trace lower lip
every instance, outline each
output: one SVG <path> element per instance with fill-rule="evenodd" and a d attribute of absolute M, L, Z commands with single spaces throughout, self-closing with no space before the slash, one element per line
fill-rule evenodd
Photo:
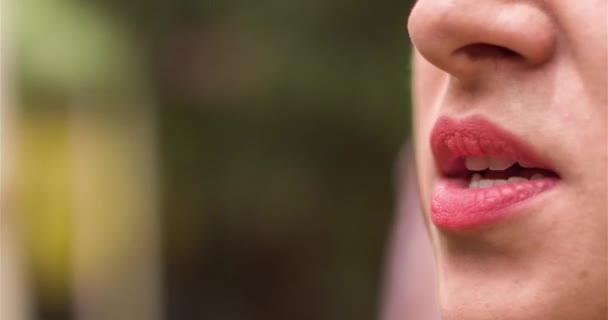
<path fill-rule="evenodd" d="M 491 187 L 470 189 L 466 179 L 442 179 L 432 193 L 431 210 L 431 219 L 438 228 L 445 230 L 462 231 L 493 224 L 506 218 L 515 215 L 523 210 L 523 206 L 527 204 L 536 196 L 552 188 L 558 183 L 559 179 L 553 177 L 517 182 L 513 182 Z"/>

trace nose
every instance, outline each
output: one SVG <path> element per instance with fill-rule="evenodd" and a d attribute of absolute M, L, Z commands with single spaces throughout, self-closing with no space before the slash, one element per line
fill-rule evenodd
<path fill-rule="evenodd" d="M 419 0 L 411 12 L 408 22 L 408 28 L 411 39 L 415 47 L 425 59 L 444 71 L 461 80 L 473 80 L 480 77 L 488 67 L 496 68 L 497 63 L 513 63 L 526 68 L 536 68 L 550 61 L 555 51 L 556 41 L 555 29 L 549 15 L 540 7 L 528 1 L 478 0 Z"/>

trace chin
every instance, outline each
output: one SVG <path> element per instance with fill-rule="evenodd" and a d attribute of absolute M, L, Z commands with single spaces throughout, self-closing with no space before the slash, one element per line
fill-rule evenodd
<path fill-rule="evenodd" d="M 534 205 L 508 220 L 496 225 L 463 233 L 444 232 L 436 229 L 437 239 L 436 257 L 439 275 L 440 303 L 444 320 L 531 320 L 570 320 L 574 319 L 589 320 L 608 320 L 608 264 L 606 260 L 606 242 L 598 240 L 601 234 L 606 235 L 606 229 L 600 225 L 566 244 L 558 240 L 565 234 L 573 234 L 583 229 L 572 228 L 572 221 L 565 222 L 559 218 L 572 212 L 598 212 L 597 207 L 581 210 L 580 203 L 572 203 L 573 198 L 563 197 L 545 204 L 542 198 Z M 545 200 L 551 199 L 553 195 L 547 194 Z M 555 195 L 561 190 L 554 190 Z"/>

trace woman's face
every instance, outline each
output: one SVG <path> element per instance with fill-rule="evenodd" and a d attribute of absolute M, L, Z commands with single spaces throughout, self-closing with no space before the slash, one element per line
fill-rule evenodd
<path fill-rule="evenodd" d="M 436 257 L 440 283 L 440 300 L 444 319 L 522 319 L 606 319 L 608 315 L 608 171 L 608 118 L 608 25 L 606 0 L 520 0 L 418 0 L 409 18 L 408 27 L 415 48 L 414 77 L 415 144 L 420 194 Z"/>

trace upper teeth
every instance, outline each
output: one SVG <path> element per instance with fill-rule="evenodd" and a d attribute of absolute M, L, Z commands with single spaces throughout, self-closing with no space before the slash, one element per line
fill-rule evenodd
<path fill-rule="evenodd" d="M 494 170 L 504 170 L 512 166 L 517 161 L 495 157 L 485 156 L 473 156 L 465 158 L 465 165 L 468 170 L 473 171 L 482 171 L 487 169 Z"/>

